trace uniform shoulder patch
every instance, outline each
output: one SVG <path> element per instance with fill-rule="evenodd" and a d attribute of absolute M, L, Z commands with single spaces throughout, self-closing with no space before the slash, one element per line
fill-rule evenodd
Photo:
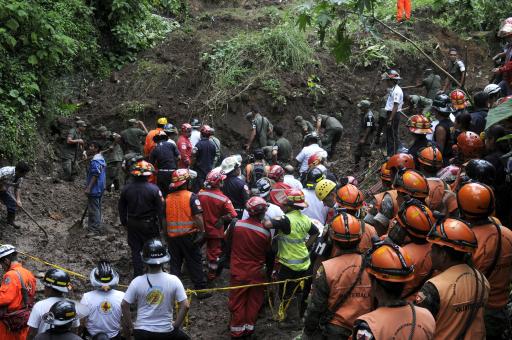
<path fill-rule="evenodd" d="M 418 304 L 422 303 L 425 299 L 426 298 L 425 294 L 421 291 L 416 295 L 415 302 L 415 304 Z"/>

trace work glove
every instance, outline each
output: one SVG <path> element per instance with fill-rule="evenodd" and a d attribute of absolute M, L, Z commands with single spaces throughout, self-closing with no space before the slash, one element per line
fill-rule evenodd
<path fill-rule="evenodd" d="M 194 244 L 202 245 L 204 242 L 205 237 L 205 233 L 200 231 L 199 231 L 195 233 L 193 241 Z"/>

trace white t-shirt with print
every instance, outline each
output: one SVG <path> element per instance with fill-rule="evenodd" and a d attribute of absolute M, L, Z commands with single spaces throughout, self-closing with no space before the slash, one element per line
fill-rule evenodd
<path fill-rule="evenodd" d="M 49 324 L 44 322 L 43 318 L 44 314 L 48 313 L 51 307 L 56 303 L 60 301 L 65 300 L 65 298 L 59 297 L 50 297 L 36 303 L 33 307 L 27 324 L 29 327 L 38 329 L 38 334 L 43 333 L 50 328 Z M 72 327 L 79 327 L 80 322 L 77 318 L 73 323 Z"/>
<path fill-rule="evenodd" d="M 122 314 L 121 305 L 124 296 L 124 292 L 116 290 L 103 291 L 101 290 L 95 290 L 84 294 L 80 302 L 88 307 L 90 312 L 87 318 L 86 327 L 89 333 L 93 336 L 102 332 L 107 334 L 109 338 L 113 338 L 120 332 L 121 326 L 121 318 Z"/>
<path fill-rule="evenodd" d="M 328 212 L 329 208 L 324 205 L 322 201 L 318 199 L 315 193 L 315 190 L 305 189 L 301 191 L 303 191 L 305 198 L 305 200 L 309 207 L 302 209 L 302 214 L 306 215 L 311 219 L 317 219 L 321 224 L 325 224 L 327 217 Z"/>
<path fill-rule="evenodd" d="M 399 85 L 396 85 L 392 88 L 391 88 L 388 96 L 385 108 L 386 111 L 392 111 L 394 104 L 394 103 L 398 103 L 398 108 L 397 112 L 402 110 L 403 102 L 403 92 Z"/>
<path fill-rule="evenodd" d="M 182 283 L 177 276 L 162 272 L 154 274 L 146 274 L 136 277 L 130 284 L 125 294 L 124 299 L 128 303 L 137 305 L 137 317 L 134 325 L 134 329 L 139 329 L 151 332 L 160 332 L 158 333 L 171 332 L 173 329 L 173 307 L 175 301 L 181 302 L 188 298 L 187 297 Z"/>

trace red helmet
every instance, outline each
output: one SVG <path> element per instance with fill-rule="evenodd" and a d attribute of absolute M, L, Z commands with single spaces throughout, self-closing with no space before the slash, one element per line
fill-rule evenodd
<path fill-rule="evenodd" d="M 212 131 L 213 129 L 208 125 L 203 125 L 200 129 L 201 136 L 208 137 L 212 135 Z"/>
<path fill-rule="evenodd" d="M 317 152 L 315 153 L 309 157 L 308 162 L 308 167 L 311 168 L 316 166 L 320 164 L 322 161 L 324 157 L 322 156 L 324 156 L 322 152 Z"/>
<path fill-rule="evenodd" d="M 409 154 L 403 153 L 398 153 L 390 157 L 386 164 L 386 168 L 389 170 L 394 170 L 396 171 L 402 169 L 415 169 L 415 165 L 413 156 Z"/>
<path fill-rule="evenodd" d="M 219 168 L 214 168 L 216 169 L 211 170 L 208 174 L 205 181 L 205 186 L 212 188 L 219 188 L 222 182 L 226 177 L 226 176 L 223 171 Z"/>
<path fill-rule="evenodd" d="M 452 103 L 452 107 L 458 110 L 459 109 L 464 109 L 466 106 L 466 96 L 464 92 L 462 90 L 456 89 L 450 93 L 450 98 Z"/>
<path fill-rule="evenodd" d="M 188 182 L 190 178 L 190 173 L 188 169 L 178 169 L 173 172 L 173 173 L 171 177 L 171 182 L 170 187 L 172 188 L 176 188 L 180 187 Z"/>
<path fill-rule="evenodd" d="M 475 133 L 470 131 L 466 131 L 459 134 L 457 138 L 457 146 L 458 150 L 462 153 L 462 156 L 466 159 L 480 158 L 481 155 L 484 149 L 484 143 L 480 137 Z"/>
<path fill-rule="evenodd" d="M 265 213 L 268 207 L 266 200 L 258 196 L 254 196 L 249 199 L 246 203 L 245 207 L 250 216 L 259 215 L 257 214 Z"/>
<path fill-rule="evenodd" d="M 301 208 L 305 208 L 309 206 L 305 200 L 305 198 L 304 194 L 301 189 L 297 189 L 291 188 L 293 189 L 287 189 L 285 192 L 287 199 L 287 203 L 289 206 L 293 206 Z"/>
<path fill-rule="evenodd" d="M 277 182 L 278 181 L 285 175 L 285 171 L 284 170 L 280 165 L 273 165 L 270 167 L 267 177 Z"/>
<path fill-rule="evenodd" d="M 419 134 L 427 134 L 432 133 L 432 125 L 429 119 L 426 117 L 422 115 L 414 115 L 409 118 L 407 122 L 407 126 L 412 133 Z"/>
<path fill-rule="evenodd" d="M 181 125 L 181 132 L 184 133 L 191 132 L 192 128 L 191 124 L 185 123 Z"/>

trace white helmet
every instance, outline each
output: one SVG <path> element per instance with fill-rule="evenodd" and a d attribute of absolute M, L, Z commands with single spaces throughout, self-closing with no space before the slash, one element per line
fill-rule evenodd
<path fill-rule="evenodd" d="M 9 244 L 5 244 L 0 246 L 0 259 L 15 252 L 16 252 L 16 248 L 13 246 Z"/>
<path fill-rule="evenodd" d="M 495 84 L 488 84 L 484 89 L 484 93 L 485 93 L 490 96 L 498 94 L 501 92 L 501 88 L 499 85 Z"/>

